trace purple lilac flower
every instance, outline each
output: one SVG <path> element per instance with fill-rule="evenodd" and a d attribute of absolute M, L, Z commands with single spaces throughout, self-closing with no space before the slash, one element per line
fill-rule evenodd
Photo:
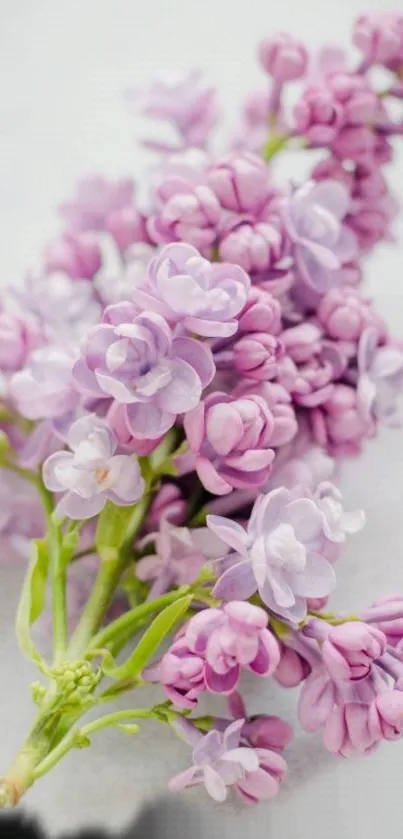
<path fill-rule="evenodd" d="M 358 384 L 358 397 L 359 407 L 364 418 L 368 421 L 372 418 L 389 426 L 400 426 L 402 418 L 399 401 L 403 388 L 403 352 L 397 347 L 390 345 L 378 346 L 379 336 L 376 329 L 370 328 L 363 332 L 359 345 L 358 360 L 359 379 Z"/>
<path fill-rule="evenodd" d="M 275 452 L 270 448 L 272 432 L 274 428 L 274 419 L 264 400 L 259 396 L 253 395 L 237 398 L 233 398 L 224 393 L 213 393 L 185 416 L 184 423 L 187 438 L 191 449 L 196 456 L 195 467 L 201 481 L 207 489 L 217 495 L 223 495 L 231 492 L 233 488 L 250 488 L 262 486 L 268 477 Z"/>
<path fill-rule="evenodd" d="M 355 388 L 343 383 L 335 383 L 330 398 L 321 405 L 310 412 L 310 421 L 314 440 L 321 446 L 326 447 L 333 456 L 359 453 L 365 440 L 373 436 L 375 429 L 374 422 L 363 416 L 362 412 L 358 403 L 357 392 Z"/>
<path fill-rule="evenodd" d="M 158 532 L 150 532 L 140 543 L 137 547 L 141 548 L 150 543 L 155 543 L 155 553 L 148 555 L 136 562 L 136 575 L 140 580 L 153 582 L 150 595 L 156 597 L 174 585 L 178 586 L 191 583 L 195 581 L 204 565 L 208 560 L 216 559 L 222 556 L 223 544 L 208 528 L 188 528 L 174 526 L 167 516 L 163 515 L 160 520 L 160 526 Z"/>
<path fill-rule="evenodd" d="M 216 90 L 207 84 L 200 69 L 193 69 L 186 75 L 175 77 L 165 73 L 163 78 L 157 78 L 143 91 L 135 90 L 127 92 L 128 99 L 136 109 L 146 115 L 157 119 L 169 121 L 177 130 L 181 138 L 181 143 L 179 147 L 198 146 L 204 147 L 211 130 L 217 122 L 219 113 Z M 178 148 L 178 142 L 171 144 L 162 144 L 161 149 L 165 151 L 173 151 Z M 146 143 L 154 149 L 155 143 Z"/>
<path fill-rule="evenodd" d="M 158 528 L 163 519 L 167 520 L 173 525 L 178 526 L 182 525 L 186 522 L 188 515 L 188 504 L 180 487 L 173 483 L 168 482 L 163 484 L 155 494 L 152 501 L 146 518 L 145 525 L 148 531 L 154 533 Z"/>
<path fill-rule="evenodd" d="M 222 207 L 237 214 L 248 213 L 258 214 L 273 194 L 273 190 L 270 184 L 268 169 L 262 158 L 249 152 L 245 152 L 241 154 L 233 154 L 215 163 L 211 164 L 207 172 L 207 182 L 215 193 Z"/>
<path fill-rule="evenodd" d="M 353 42 L 361 51 L 367 64 L 382 64 L 393 69 L 396 64 L 402 63 L 403 51 L 402 33 L 403 29 L 403 16 L 397 12 L 382 11 L 364 14 L 358 17 L 354 24 L 353 37 Z"/>
<path fill-rule="evenodd" d="M 314 498 L 304 497 L 283 488 L 269 492 L 256 500 L 246 531 L 239 523 L 217 516 L 208 516 L 207 523 L 214 533 L 233 549 L 232 563 L 218 580 L 214 590 L 215 596 L 227 600 L 235 597 L 246 599 L 258 590 L 264 602 L 273 612 L 293 622 L 299 622 L 306 616 L 306 598 L 327 596 L 335 584 L 334 571 L 326 557 L 320 553 L 324 523 L 323 513 Z"/>
<path fill-rule="evenodd" d="M 250 279 L 238 265 L 210 263 L 193 247 L 184 243 L 173 243 L 165 247 L 152 261 L 149 267 L 148 279 L 142 287 L 134 288 L 133 299 L 141 307 L 156 312 L 165 318 L 171 324 L 179 323 L 190 332 L 209 337 L 228 337 L 237 331 L 237 317 L 244 308 L 250 286 Z"/>
<path fill-rule="evenodd" d="M 322 513 L 323 519 L 323 533 L 329 540 L 336 543 L 340 543 L 345 541 L 347 535 L 353 534 L 359 532 L 365 524 L 365 514 L 363 510 L 356 510 L 349 512 L 345 512 L 342 501 L 342 495 L 339 489 L 328 481 L 323 481 L 316 488 L 313 497 Z"/>
<path fill-rule="evenodd" d="M 101 315 L 101 304 L 96 300 L 92 283 L 88 280 L 72 279 L 68 274 L 61 272 L 55 272 L 47 275 L 29 277 L 23 289 L 16 291 L 18 301 L 25 311 L 31 312 L 37 319 L 47 340 L 52 343 L 75 343 L 85 336 L 91 326 L 99 322 Z"/>
<path fill-rule="evenodd" d="M 146 276 L 149 263 L 155 252 L 155 248 L 145 242 L 136 242 L 127 249 L 123 266 L 120 256 L 115 252 L 114 264 L 110 271 L 101 272 L 94 281 L 94 285 L 102 300 L 106 305 L 110 305 L 130 300 L 133 294 L 133 290 L 142 285 Z"/>
<path fill-rule="evenodd" d="M 368 326 L 375 326 L 381 334 L 385 328 L 382 320 L 372 309 L 369 300 L 360 296 L 356 289 L 349 286 L 344 286 L 332 289 L 323 296 L 320 302 L 317 315 L 320 324 L 331 339 L 346 341 L 357 341 Z"/>
<path fill-rule="evenodd" d="M 67 233 L 58 239 L 50 243 L 46 249 L 44 256 L 44 266 L 48 273 L 60 271 L 67 273 L 72 279 L 93 279 L 101 267 L 102 262 L 100 242 L 96 235 L 91 233 L 76 234 L 72 233 Z"/>
<path fill-rule="evenodd" d="M 290 239 L 280 219 L 273 214 L 265 218 L 255 220 L 251 218 L 229 218 L 222 228 L 220 234 L 219 253 L 222 260 L 238 264 L 248 273 L 260 275 L 267 275 L 268 280 L 272 274 L 275 278 L 290 276 L 293 265 L 293 260 L 290 254 Z"/>
<path fill-rule="evenodd" d="M 68 436 L 68 443 L 71 451 L 60 451 L 50 456 L 43 465 L 43 479 L 47 488 L 56 493 L 64 493 L 56 508 L 56 515 L 61 518 L 66 517 L 80 520 L 93 517 L 101 511 L 108 499 L 119 506 L 127 506 L 135 503 L 143 494 L 145 485 L 136 459 L 132 456 L 115 454 L 117 443 L 112 433 L 105 423 L 92 413 L 79 419 L 71 426 Z"/>
<path fill-rule="evenodd" d="M 343 263 L 353 259 L 357 251 L 356 240 L 352 231 L 344 226 L 342 222 L 348 211 L 350 198 L 347 190 L 340 182 L 328 180 L 319 183 L 309 182 L 295 192 L 292 197 L 284 202 L 283 215 L 288 234 L 293 242 L 296 263 L 301 278 L 309 287 L 322 294 L 337 283 L 337 272 Z"/>
<path fill-rule="evenodd" d="M 259 58 L 263 69 L 279 83 L 283 83 L 288 81 L 297 79 L 304 75 L 306 69 L 308 64 L 308 55 L 305 45 L 287 33 L 280 32 L 262 41 L 259 47 Z"/>
<path fill-rule="evenodd" d="M 132 204 L 134 196 L 134 185 L 131 179 L 120 179 L 115 182 L 109 181 L 100 175 L 85 178 L 78 183 L 75 197 L 71 200 L 63 203 L 59 209 L 61 217 L 66 221 L 69 229 L 76 234 L 90 231 L 107 231 L 114 216 Z"/>
<path fill-rule="evenodd" d="M 358 621 L 348 621 L 338 626 L 326 629 L 326 636 L 322 646 L 322 653 L 324 664 L 333 679 L 350 681 L 365 678 L 370 674 L 373 662 L 380 658 L 386 650 L 387 640 L 385 635 L 375 627 Z"/>
<path fill-rule="evenodd" d="M 218 201 L 213 191 L 206 183 L 204 176 L 196 177 L 196 173 L 192 172 L 188 178 L 184 175 L 167 174 L 158 185 L 155 194 L 156 211 L 151 214 L 147 221 L 147 230 L 151 241 L 157 244 L 182 241 L 194 246 L 204 253 L 208 254 L 217 237 L 217 233 L 222 211 Z"/>
<path fill-rule="evenodd" d="M 0 306 L 0 367 L 3 373 L 13 373 L 22 368 L 26 362 L 31 352 L 43 342 L 43 335 L 40 325 L 35 317 L 23 307 L 19 309 L 12 305 L 12 301 L 6 299 L 5 303 Z"/>
<path fill-rule="evenodd" d="M 193 766 L 170 780 L 170 790 L 177 792 L 187 787 L 203 783 L 208 794 L 218 803 L 226 800 L 229 787 L 233 786 L 241 799 L 248 804 L 256 803 L 261 800 L 268 800 L 277 794 L 280 782 L 284 779 L 287 769 L 283 756 L 269 749 L 254 749 L 240 744 L 244 720 L 240 719 L 230 724 L 223 733 L 213 730 L 201 737 L 193 751 Z"/>
<path fill-rule="evenodd" d="M 124 405 L 128 427 L 135 437 L 153 439 L 160 437 L 174 424 L 177 415 L 194 409 L 199 402 L 203 388 L 212 380 L 215 370 L 211 352 L 206 346 L 190 338 L 174 337 L 168 324 L 160 315 L 147 311 L 133 317 L 133 306 L 122 304 L 117 309 L 106 310 L 104 317 L 108 319 L 110 312 L 115 324 L 104 323 L 94 328 L 90 333 L 81 358 L 75 365 L 73 373 L 78 386 L 86 393 L 96 397 L 109 397 Z"/>
<path fill-rule="evenodd" d="M 31 355 L 24 368 L 12 376 L 10 386 L 11 395 L 19 412 L 29 419 L 54 419 L 62 416 L 76 408 L 79 401 L 79 396 L 74 386 L 72 371 L 75 359 L 69 351 L 53 345 L 35 350 Z"/>

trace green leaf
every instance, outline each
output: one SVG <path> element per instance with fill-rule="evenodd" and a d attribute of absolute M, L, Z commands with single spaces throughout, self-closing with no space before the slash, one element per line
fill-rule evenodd
<path fill-rule="evenodd" d="M 124 679 L 129 677 L 136 678 L 140 676 L 143 670 L 150 660 L 164 639 L 187 611 L 193 599 L 193 595 L 186 595 L 168 606 L 155 618 L 140 640 L 130 657 L 121 666 L 110 668 L 108 662 L 104 662 L 104 672 L 113 678 Z"/>
<path fill-rule="evenodd" d="M 42 612 L 45 604 L 46 594 L 46 585 L 49 567 L 49 558 L 46 541 L 39 539 L 32 542 L 31 555 L 17 610 L 16 623 L 16 633 L 19 646 L 24 655 L 39 664 L 44 662 L 31 638 L 30 627 L 38 618 Z"/>

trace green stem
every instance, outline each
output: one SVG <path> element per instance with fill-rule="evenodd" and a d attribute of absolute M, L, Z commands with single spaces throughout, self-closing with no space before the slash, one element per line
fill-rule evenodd
<path fill-rule="evenodd" d="M 40 476 L 36 474 L 34 481 L 43 504 L 48 530 L 47 536 L 52 578 L 52 605 L 53 649 L 53 663 L 56 664 L 63 660 L 67 645 L 67 612 L 66 593 L 67 575 L 66 568 L 61 561 L 61 535 L 59 526 L 53 517 L 54 506 L 52 494 L 47 490 Z"/>
<path fill-rule="evenodd" d="M 145 602 L 125 613 L 115 620 L 93 637 L 89 645 L 90 649 L 101 649 L 118 638 L 124 633 L 129 632 L 133 634 L 138 626 L 146 617 L 155 613 L 161 610 L 189 592 L 190 588 L 187 585 L 167 593 L 159 597 Z"/>
<path fill-rule="evenodd" d="M 70 750 L 76 746 L 80 747 L 80 740 L 88 737 L 95 732 L 117 724 L 126 720 L 141 719 L 149 719 L 154 717 L 153 709 L 137 709 L 118 711 L 103 716 L 93 721 L 80 729 L 74 729 L 67 733 L 66 735 L 52 751 L 37 765 L 33 773 L 32 782 L 37 780 L 41 777 L 49 772 Z"/>
<path fill-rule="evenodd" d="M 97 576 L 89 598 L 85 607 L 78 625 L 73 635 L 68 651 L 68 657 L 72 660 L 81 658 L 85 653 L 93 635 L 98 631 L 107 610 L 111 602 L 126 565 L 130 558 L 133 542 L 141 527 L 151 499 L 151 495 L 148 491 L 134 508 L 133 513 L 127 527 L 125 538 L 119 547 L 104 547 L 101 552 L 101 560 Z"/>

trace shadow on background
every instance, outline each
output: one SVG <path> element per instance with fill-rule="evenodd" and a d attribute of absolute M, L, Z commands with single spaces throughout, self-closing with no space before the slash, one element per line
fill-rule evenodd
<path fill-rule="evenodd" d="M 65 831 L 56 835 L 50 835 L 40 826 L 40 822 L 26 814 L 0 815 L 0 839 L 183 839 L 201 839 L 199 813 L 187 804 L 176 800 L 162 798 L 153 805 L 146 807 L 137 819 L 123 830 L 114 832 L 106 832 L 99 828 L 92 828 L 88 827 L 74 832 Z"/>

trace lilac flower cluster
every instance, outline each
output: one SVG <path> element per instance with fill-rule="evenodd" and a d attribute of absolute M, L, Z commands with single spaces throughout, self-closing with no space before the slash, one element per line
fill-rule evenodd
<path fill-rule="evenodd" d="M 109 659 L 158 612 L 187 596 L 184 622 L 157 661 L 144 661 L 147 628 L 141 642 L 141 672 L 124 673 L 116 692 L 144 680 L 160 684 L 166 701 L 149 715 L 169 725 L 193 747 L 193 766 L 170 781 L 173 791 L 202 782 L 215 801 L 224 801 L 231 786 L 246 804 L 274 797 L 287 771 L 282 751 L 292 737 L 288 723 L 272 715 L 249 716 L 237 691 L 243 671 L 288 688 L 300 685 L 299 718 L 305 731 L 322 731 L 325 748 L 344 757 L 371 752 L 381 741 L 403 737 L 403 600 L 397 596 L 350 616 L 323 611 L 336 584 L 336 568 L 345 540 L 364 525 L 363 511 L 346 512 L 334 479 L 342 457 L 358 454 L 381 425 L 400 426 L 403 385 L 403 344 L 394 339 L 361 285 L 364 259 L 379 242 L 391 240 L 396 205 L 383 171 L 393 156 L 393 139 L 403 131 L 389 102 L 402 99 L 403 15 L 364 15 L 355 22 L 352 39 L 362 56 L 356 67 L 336 48 L 311 57 L 305 46 L 286 32 L 264 39 L 257 50 L 267 87 L 248 96 L 236 136 L 224 154 L 212 153 L 210 139 L 220 114 L 216 92 L 196 70 L 181 79 L 163 79 L 127 95 L 132 107 L 168 126 L 172 139 L 146 142 L 160 157 L 149 176 L 147 199 L 141 206 L 131 179 L 86 178 L 60 209 L 63 232 L 45 247 L 42 260 L 19 288 L 6 290 L 0 312 L 0 453 L 2 510 L 0 520 L 1 541 L 25 554 L 31 539 L 37 542 L 42 565 L 29 569 L 29 586 L 40 585 L 51 565 L 56 605 L 68 600 L 77 635 L 69 646 L 59 632 L 56 661 L 101 655 L 101 674 L 117 674 Z M 321 150 L 307 180 L 282 185 L 270 161 L 289 148 Z M 196 717 L 203 694 L 228 696 L 229 717 Z M 301 85 L 291 115 L 286 108 L 284 93 L 289 83 Z M 373 68 L 383 67 L 388 85 L 380 90 Z M 36 592 L 27 625 L 44 598 Z M 63 619 L 63 607 L 53 620 L 55 632 Z M 59 594 L 67 573 L 69 591 Z"/>

